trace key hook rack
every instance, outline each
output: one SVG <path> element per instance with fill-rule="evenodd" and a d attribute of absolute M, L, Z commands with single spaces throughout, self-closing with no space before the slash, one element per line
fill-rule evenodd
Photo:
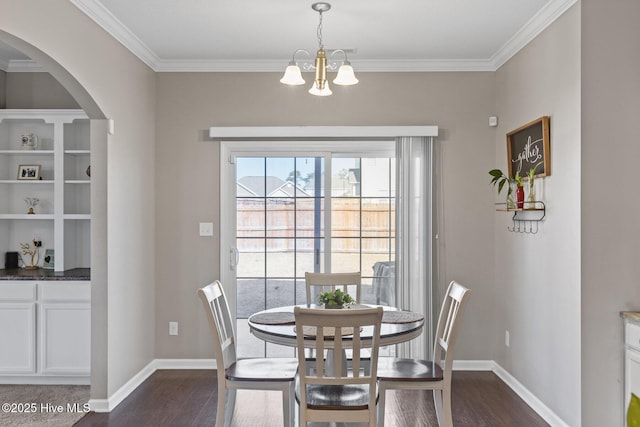
<path fill-rule="evenodd" d="M 512 221 L 512 226 L 506 228 L 510 232 L 514 232 L 528 234 L 537 234 L 539 230 L 539 223 L 546 217 L 546 207 L 543 201 L 535 201 L 531 202 L 524 202 L 523 207 L 521 208 L 508 208 L 505 203 L 495 204 L 500 207 L 495 210 L 502 212 L 513 212 Z"/>

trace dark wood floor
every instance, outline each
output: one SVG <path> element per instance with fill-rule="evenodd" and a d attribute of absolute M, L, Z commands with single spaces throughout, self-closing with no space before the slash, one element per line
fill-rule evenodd
<path fill-rule="evenodd" d="M 159 370 L 150 377 L 110 413 L 89 413 L 74 425 L 78 427 L 96 426 L 115 427 L 137 426 L 211 426 L 215 424 L 217 392 L 215 371 L 201 370 Z M 535 427 L 548 425 L 492 372 L 456 371 L 453 377 L 453 417 L 455 427 Z M 410 391 L 391 391 L 387 396 L 386 425 L 390 427 L 438 427 L 430 392 Z M 281 402 L 279 392 L 239 391 L 237 399 L 234 427 L 261 427 L 282 426 Z"/>

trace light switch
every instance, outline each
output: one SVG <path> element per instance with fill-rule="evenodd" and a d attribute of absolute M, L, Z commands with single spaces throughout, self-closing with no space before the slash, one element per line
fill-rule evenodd
<path fill-rule="evenodd" d="M 200 223 L 199 226 L 199 235 L 202 236 L 213 236 L 213 223 Z"/>
<path fill-rule="evenodd" d="M 169 322 L 169 335 L 178 335 L 178 322 Z"/>

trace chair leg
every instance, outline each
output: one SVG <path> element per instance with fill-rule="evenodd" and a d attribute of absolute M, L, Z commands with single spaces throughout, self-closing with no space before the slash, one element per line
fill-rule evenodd
<path fill-rule="evenodd" d="M 451 388 L 446 388 L 442 390 L 443 409 L 444 423 L 444 427 L 453 427 L 452 415 L 451 398 Z"/>
<path fill-rule="evenodd" d="M 433 400 L 437 418 L 439 427 L 443 427 L 443 425 L 444 421 L 443 416 L 442 391 L 443 390 L 438 389 L 432 390 L 433 396 Z"/>
<path fill-rule="evenodd" d="M 384 427 L 385 409 L 386 388 L 379 385 L 378 387 L 379 391 L 377 409 L 377 427 Z"/>
<path fill-rule="evenodd" d="M 216 423 L 216 427 L 223 427 L 225 422 L 225 417 L 226 395 L 227 390 L 218 388 L 218 394 L 217 404 Z"/>
<path fill-rule="evenodd" d="M 438 425 L 441 427 L 453 427 L 452 417 L 451 398 L 451 394 L 450 389 L 443 389 L 441 390 L 433 390 L 434 404 L 438 421 Z"/>
<path fill-rule="evenodd" d="M 284 426 L 289 427 L 293 427 L 295 419 L 294 411 L 295 405 L 295 386 L 293 380 L 288 385 L 286 390 L 283 390 L 282 396 L 283 400 L 283 420 Z"/>
<path fill-rule="evenodd" d="M 235 407 L 236 395 L 236 389 L 226 389 L 226 403 L 224 411 L 224 427 L 230 427 L 234 412 Z"/>

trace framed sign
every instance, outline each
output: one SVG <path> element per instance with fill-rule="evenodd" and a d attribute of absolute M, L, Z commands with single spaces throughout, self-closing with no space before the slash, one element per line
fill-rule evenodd
<path fill-rule="evenodd" d="M 512 131 L 507 134 L 507 151 L 508 171 L 509 177 L 514 177 L 517 171 L 522 176 L 526 178 L 530 170 L 535 167 L 535 177 L 540 177 L 549 176 L 551 172 L 550 165 L 550 141 L 549 116 L 543 116 Z"/>

